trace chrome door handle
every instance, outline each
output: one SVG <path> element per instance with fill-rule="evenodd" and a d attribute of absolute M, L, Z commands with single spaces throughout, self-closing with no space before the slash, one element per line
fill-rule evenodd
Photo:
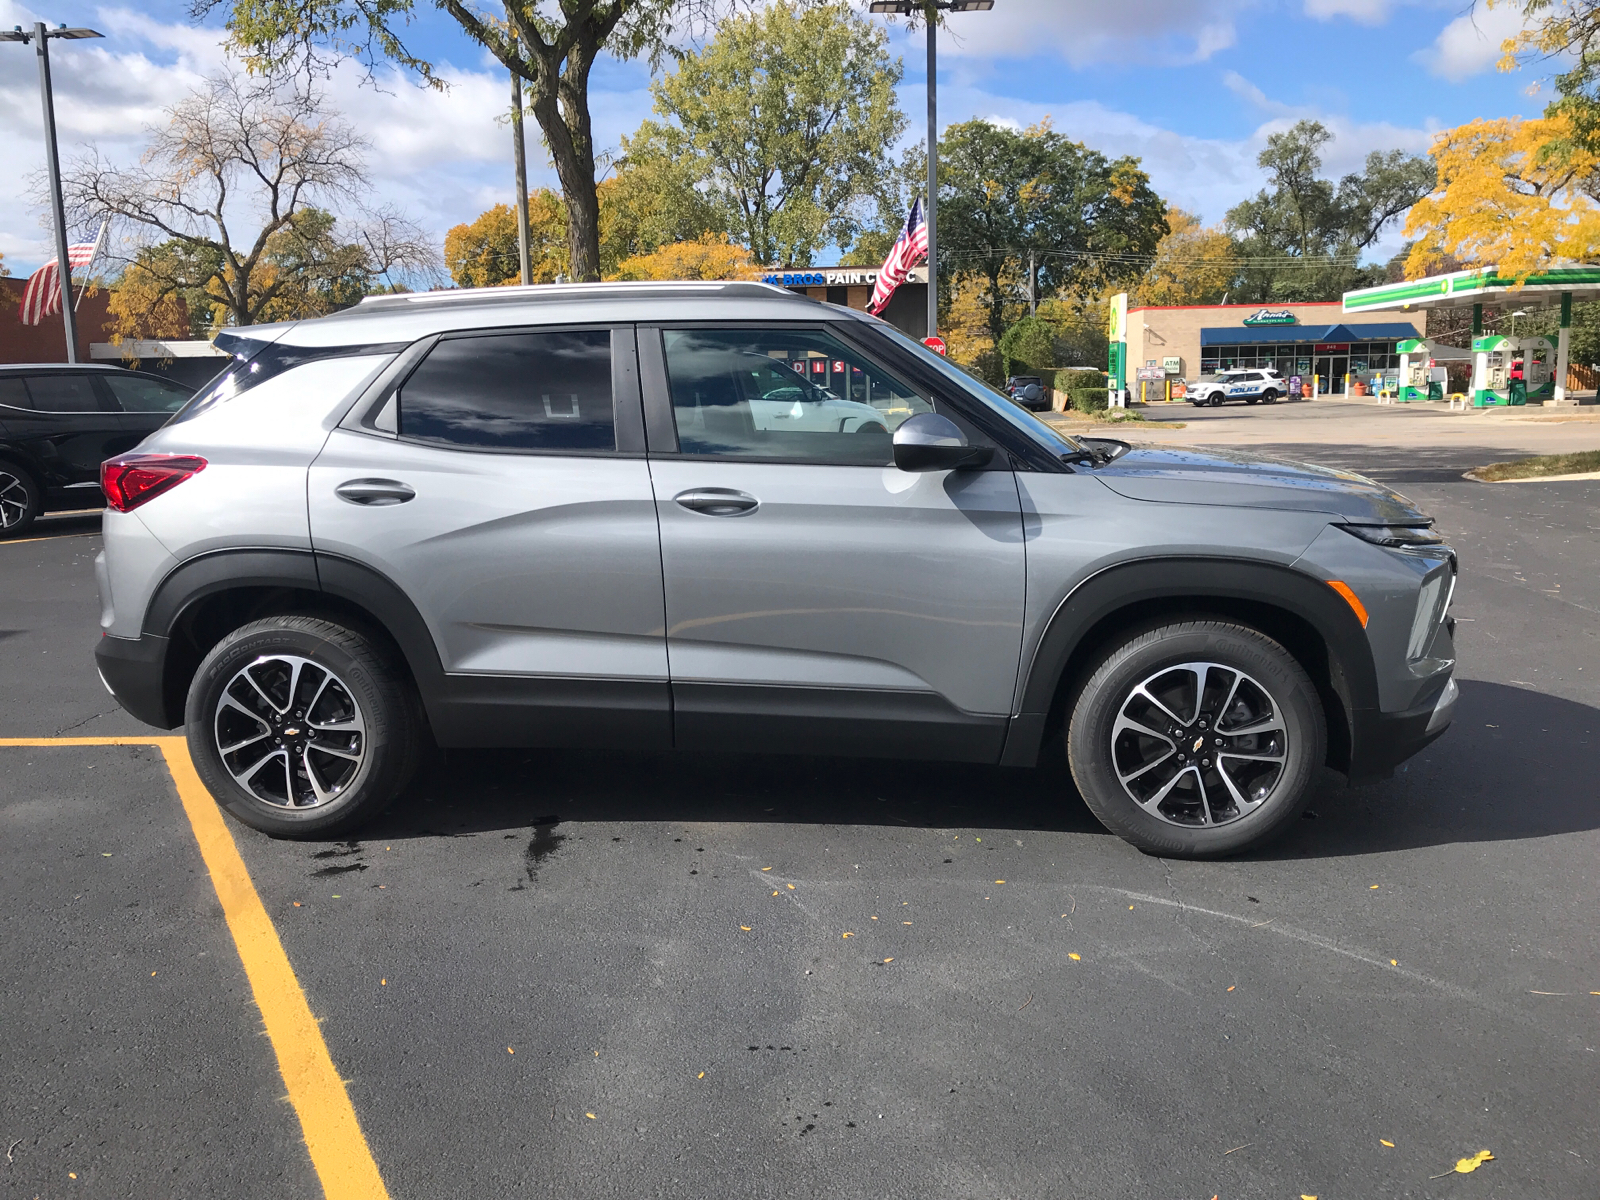
<path fill-rule="evenodd" d="M 699 488 L 685 491 L 674 497 L 676 503 L 685 508 L 705 515 L 722 516 L 738 516 L 754 512 L 759 504 L 758 499 L 745 493 L 730 489 L 716 488 Z"/>
<path fill-rule="evenodd" d="M 335 488 L 335 494 L 341 499 L 354 504 L 372 507 L 390 506 L 406 502 L 415 497 L 415 490 L 407 484 L 396 480 L 379 478 L 364 478 L 346 481 Z"/>

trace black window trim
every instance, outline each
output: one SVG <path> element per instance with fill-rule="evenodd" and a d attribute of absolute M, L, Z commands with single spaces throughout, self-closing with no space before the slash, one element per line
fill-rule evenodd
<path fill-rule="evenodd" d="M 29 401 L 29 407 L 22 407 L 0 403 L 0 409 L 47 417 L 118 415 L 123 411 L 116 404 L 108 389 L 96 385 L 95 381 L 100 372 L 89 370 L 57 370 L 46 372 L 9 371 L 0 377 L 17 379 L 22 383 L 23 391 Z M 34 377 L 70 376 L 89 379 L 92 393 L 99 407 L 91 410 L 51 410 L 32 407 L 33 398 L 27 379 Z"/>
<path fill-rule="evenodd" d="M 407 346 L 359 396 L 337 426 L 410 445 L 458 453 L 481 453 L 535 457 L 612 458 L 644 458 L 646 451 L 635 328 L 632 322 L 592 321 L 580 322 L 456 329 L 430 334 Z M 441 341 L 484 336 L 601 331 L 610 333 L 614 450 L 576 450 L 462 445 L 428 439 L 412 438 L 379 427 L 378 422 L 414 372 Z"/>
<path fill-rule="evenodd" d="M 889 465 L 824 461 L 814 457 L 782 457 L 766 455 L 684 454 L 679 448 L 663 334 L 668 331 L 701 329 L 770 331 L 795 330 L 828 334 L 898 381 L 936 409 L 945 404 L 981 435 L 1003 450 L 1011 448 L 984 423 L 970 418 L 968 407 L 952 401 L 945 390 L 931 389 L 924 378 L 907 378 L 908 372 L 883 361 L 883 356 L 857 338 L 843 336 L 843 330 L 860 322 L 831 320 L 825 314 L 807 319 L 705 319 L 653 322 L 639 325 L 640 376 L 644 384 L 643 396 L 650 457 L 670 457 L 681 461 L 820 466 L 880 470 Z M 1007 454 L 997 454 L 982 470 L 1011 470 Z"/>

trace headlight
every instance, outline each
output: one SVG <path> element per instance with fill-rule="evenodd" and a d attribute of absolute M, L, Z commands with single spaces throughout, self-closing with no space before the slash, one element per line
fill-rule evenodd
<path fill-rule="evenodd" d="M 1369 543 L 1392 548 L 1405 548 L 1435 546 L 1443 544 L 1443 538 L 1428 526 L 1374 525 L 1340 524 L 1339 528 Z"/>

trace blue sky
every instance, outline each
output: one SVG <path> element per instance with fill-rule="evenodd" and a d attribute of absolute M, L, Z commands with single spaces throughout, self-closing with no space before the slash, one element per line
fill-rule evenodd
<path fill-rule="evenodd" d="M 1538 114 L 1547 96 L 1527 94 L 1537 76 L 1496 72 L 1496 46 L 1521 20 L 1515 7 L 1449 0 L 998 0 L 993 12 L 955 15 L 940 44 L 940 125 L 977 117 L 1024 126 L 1048 115 L 1056 128 L 1106 153 L 1140 156 L 1160 193 L 1212 222 L 1263 184 L 1254 160 L 1267 136 L 1305 116 L 1321 120 L 1336 133 L 1324 170 L 1334 178 L 1357 167 L 1371 149 L 1425 150 L 1434 131 L 1478 117 Z M 362 85 L 359 70 L 341 69 L 329 83 L 330 98 L 374 143 L 369 163 L 379 201 L 396 204 L 436 236 L 512 194 L 508 128 L 498 122 L 509 86 L 501 70 L 425 0 L 408 35 L 419 52 L 441 63 L 454 86 L 442 97 L 390 76 L 381 90 Z M 54 43 L 52 49 L 62 154 L 68 160 L 92 145 L 117 162 L 136 159 L 145 125 L 222 64 L 219 22 L 197 29 L 187 18 L 187 0 L 145 0 L 140 6 L 0 1 L 0 28 L 44 20 L 89 25 L 110 35 L 102 42 Z M 36 68 L 31 47 L 0 46 L 0 251 L 15 276 L 54 254 L 28 179 L 43 167 Z M 599 142 L 612 146 L 650 113 L 648 64 L 605 61 L 594 72 L 591 100 Z M 892 40 L 906 67 L 900 100 L 919 139 L 925 114 L 923 39 L 896 28 Z M 555 182 L 537 140 L 529 152 L 535 184 Z M 1380 252 L 1399 244 L 1392 230 Z"/>

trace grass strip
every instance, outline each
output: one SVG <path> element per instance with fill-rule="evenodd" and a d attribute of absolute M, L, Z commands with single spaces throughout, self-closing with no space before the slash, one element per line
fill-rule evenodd
<path fill-rule="evenodd" d="M 1575 453 L 1537 456 L 1506 462 L 1492 464 L 1475 470 L 1473 474 L 1476 478 L 1490 482 L 1600 471 L 1600 450 Z"/>

